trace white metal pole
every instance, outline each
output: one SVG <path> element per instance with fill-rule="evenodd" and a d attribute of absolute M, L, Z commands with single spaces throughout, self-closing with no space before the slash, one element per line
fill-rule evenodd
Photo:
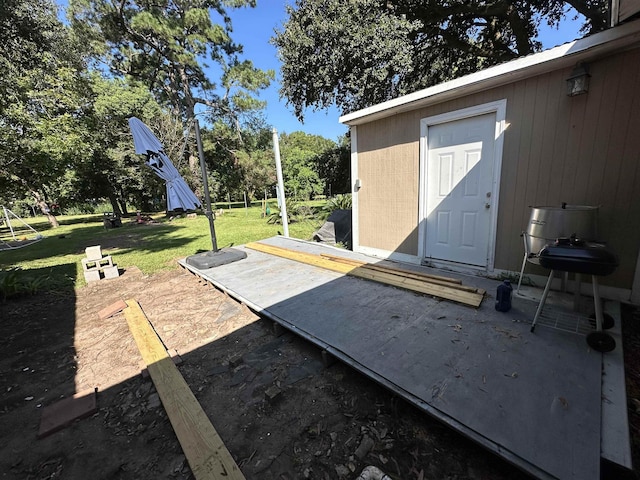
<path fill-rule="evenodd" d="M 3 206 L 4 217 L 5 217 L 7 225 L 9 228 L 10 229 L 13 240 L 16 240 L 16 237 L 6 208 Z"/>
<path fill-rule="evenodd" d="M 273 144 L 276 166 L 277 181 L 281 200 L 281 212 L 284 234 L 285 237 L 289 237 L 288 222 L 288 218 L 286 208 L 285 194 L 284 187 L 280 154 L 278 135 L 277 130 L 273 127 Z"/>

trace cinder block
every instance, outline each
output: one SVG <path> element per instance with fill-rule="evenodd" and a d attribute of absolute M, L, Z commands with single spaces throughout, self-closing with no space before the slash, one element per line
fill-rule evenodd
<path fill-rule="evenodd" d="M 107 267 L 103 268 L 104 278 L 107 279 L 115 278 L 119 277 L 119 273 L 117 265 Z"/>
<path fill-rule="evenodd" d="M 84 271 L 84 275 L 86 282 L 88 282 L 99 281 L 101 278 L 100 274 L 100 270 L 96 269 L 94 270 L 88 271 Z"/>
<path fill-rule="evenodd" d="M 102 268 L 112 267 L 113 265 L 112 257 L 110 256 L 104 256 L 103 258 L 97 261 L 97 264 Z"/>
<path fill-rule="evenodd" d="M 86 259 L 90 261 L 100 260 L 102 258 L 101 247 L 101 246 L 97 245 L 99 246 L 92 246 L 88 247 L 85 249 Z"/>
<path fill-rule="evenodd" d="M 82 259 L 82 262 L 83 270 L 86 271 L 96 270 L 99 269 L 99 263 L 94 260 L 89 260 L 85 258 L 86 259 Z"/>

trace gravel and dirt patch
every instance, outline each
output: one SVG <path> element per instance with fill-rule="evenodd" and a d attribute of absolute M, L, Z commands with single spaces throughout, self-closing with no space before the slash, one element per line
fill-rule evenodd
<path fill-rule="evenodd" d="M 247 479 L 355 479 L 366 465 L 375 465 L 395 480 L 456 479 L 514 480 L 529 477 L 444 426 L 340 362 L 326 367 L 317 348 L 287 332 L 277 336 L 272 324 L 180 268 L 148 277 L 133 267 L 118 278 L 92 283 L 70 295 L 47 294 L 12 300 L 0 306 L 0 479 L 189 479 L 193 477 L 151 380 L 141 375 L 141 358 L 122 313 L 101 321 L 97 312 L 121 299 L 136 299 L 167 348 L 177 350 L 182 360 L 179 369 Z M 98 386 L 98 412 L 40 440 L 36 438 L 43 408 L 77 392 Z M 636 403 L 630 401 L 633 439 L 638 437 Z M 636 347 L 640 334 L 637 327 L 627 335 Z M 637 389 L 630 388 L 630 395 L 640 399 Z M 637 381 L 637 366 L 629 371 Z"/>

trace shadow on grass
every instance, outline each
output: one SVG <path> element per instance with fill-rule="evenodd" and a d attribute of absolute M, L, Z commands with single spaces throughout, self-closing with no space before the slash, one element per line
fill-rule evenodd
<path fill-rule="evenodd" d="M 130 223 L 114 229 L 104 229 L 102 222 L 79 222 L 71 229 L 65 224 L 58 229 L 48 231 L 40 242 L 21 249 L 4 251 L 0 252 L 0 268 L 11 266 L 18 266 L 22 263 L 48 259 L 59 256 L 78 255 L 83 256 L 87 246 L 99 245 L 104 249 L 119 249 L 121 254 L 135 250 L 140 252 L 149 253 L 171 249 L 178 248 L 192 241 L 192 239 L 176 232 L 187 228 L 176 224 L 162 223 L 147 225 L 141 225 Z"/>

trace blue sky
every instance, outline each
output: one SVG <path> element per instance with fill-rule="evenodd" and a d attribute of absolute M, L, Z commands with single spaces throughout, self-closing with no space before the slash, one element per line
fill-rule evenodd
<path fill-rule="evenodd" d="M 257 0 L 257 6 L 253 8 L 243 8 L 229 11 L 234 29 L 232 37 L 235 42 L 244 46 L 244 58 L 252 61 L 256 67 L 263 69 L 272 69 L 276 71 L 276 81 L 272 83 L 271 87 L 260 94 L 260 99 L 267 101 L 266 120 L 281 133 L 291 133 L 299 130 L 311 134 L 319 135 L 335 141 L 347 131 L 346 127 L 338 122 L 340 114 L 336 107 L 315 112 L 311 110 L 305 111 L 305 123 L 300 123 L 293 113 L 293 107 L 287 106 L 285 100 L 279 98 L 279 64 L 275 47 L 268 42 L 274 34 L 274 30 L 281 27 L 286 19 L 285 0 Z M 545 49 L 579 38 L 580 21 L 564 21 L 559 30 L 543 26 L 539 38 Z M 66 6 L 67 0 L 57 0 L 58 5 Z M 572 18 L 571 13 L 567 18 Z"/>

